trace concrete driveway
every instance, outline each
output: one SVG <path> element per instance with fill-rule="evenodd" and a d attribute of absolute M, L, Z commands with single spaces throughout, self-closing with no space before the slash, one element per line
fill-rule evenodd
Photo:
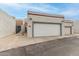
<path fill-rule="evenodd" d="M 79 56 L 79 35 L 77 35 L 69 37 L 51 37 L 37 38 L 26 38 L 26 36 L 10 35 L 12 36 L 6 37 L 8 38 L 1 39 L 0 44 L 0 49 L 1 53 L 0 51 L 0 56 Z"/>
<path fill-rule="evenodd" d="M 25 34 L 24 36 L 20 34 L 12 34 L 14 35 L 10 35 L 6 37 L 0 38 L 0 52 L 3 51 L 14 48 L 25 46 L 34 44 L 43 42 L 47 41 L 54 40 L 66 37 L 66 36 L 58 37 L 46 37 L 32 38 L 27 38 L 27 36 Z M 79 36 L 79 35 L 78 34 L 78 36 Z M 71 37 L 72 37 L 73 36 L 71 36 Z M 68 36 L 67 36 L 67 37 L 68 37 Z M 69 37 L 70 37 L 70 36 L 69 36 Z"/>
<path fill-rule="evenodd" d="M 5 56 L 79 56 L 79 36 L 74 36 L 76 37 L 62 38 L 61 38 L 57 40 L 51 40 L 43 42 L 33 44 L 21 46 L 21 47 L 14 48 L 12 49 L 6 50 L 2 52 L 0 52 L 0 55 Z M 51 39 L 53 39 L 52 36 Z M 45 38 L 42 39 L 45 40 Z M 39 40 L 38 39 L 38 41 L 39 41 Z"/>
<path fill-rule="evenodd" d="M 28 47 L 27 51 L 28 53 L 27 52 L 28 57 L 29 55 L 33 56 L 32 55 L 37 56 L 41 55 L 39 56 L 79 56 L 79 37 L 72 37 L 70 38 L 66 38 L 57 40 L 53 40 L 46 43 L 39 44 Z M 41 47 L 42 47 L 42 48 L 41 49 Z M 29 50 L 30 49 L 32 50 Z"/>
<path fill-rule="evenodd" d="M 56 46 L 57 47 L 52 48 L 54 47 L 52 47 L 44 52 L 42 55 L 53 56 L 79 56 L 79 37 L 71 37 L 73 38 L 69 38 L 61 39 Z"/>

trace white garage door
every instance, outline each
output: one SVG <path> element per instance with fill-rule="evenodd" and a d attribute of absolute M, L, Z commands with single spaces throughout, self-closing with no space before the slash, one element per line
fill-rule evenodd
<path fill-rule="evenodd" d="M 49 24 L 43 23 L 45 24 L 41 23 L 34 23 L 34 35 L 33 33 L 34 37 L 41 36 L 60 36 L 60 24 Z"/>
<path fill-rule="evenodd" d="M 65 27 L 65 35 L 70 35 L 71 33 L 71 27 Z"/>

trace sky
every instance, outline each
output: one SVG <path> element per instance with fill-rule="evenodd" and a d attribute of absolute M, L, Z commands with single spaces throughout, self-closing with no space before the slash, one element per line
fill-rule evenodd
<path fill-rule="evenodd" d="M 65 19 L 78 20 L 79 20 L 79 4 L 77 3 L 69 3 L 71 4 L 67 3 L 6 3 L 4 4 L 0 4 L 0 9 L 8 13 L 9 15 L 14 16 L 19 19 L 22 19 L 27 18 L 27 11 L 29 10 L 37 12 L 47 13 L 52 14 L 64 15 Z"/>

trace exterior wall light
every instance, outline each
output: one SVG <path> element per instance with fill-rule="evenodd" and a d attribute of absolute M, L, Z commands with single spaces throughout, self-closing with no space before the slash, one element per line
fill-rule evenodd
<path fill-rule="evenodd" d="M 29 19 L 32 20 L 32 18 Z"/>

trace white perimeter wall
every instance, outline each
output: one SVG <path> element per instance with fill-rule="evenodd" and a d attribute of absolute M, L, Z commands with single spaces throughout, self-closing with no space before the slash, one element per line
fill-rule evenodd
<path fill-rule="evenodd" d="M 16 27 L 15 28 L 16 24 L 15 19 L 12 18 L 14 17 L 9 16 L 9 15 L 2 11 L 0 11 L 0 38 L 3 37 L 4 37 L 11 34 L 15 33 Z"/>

